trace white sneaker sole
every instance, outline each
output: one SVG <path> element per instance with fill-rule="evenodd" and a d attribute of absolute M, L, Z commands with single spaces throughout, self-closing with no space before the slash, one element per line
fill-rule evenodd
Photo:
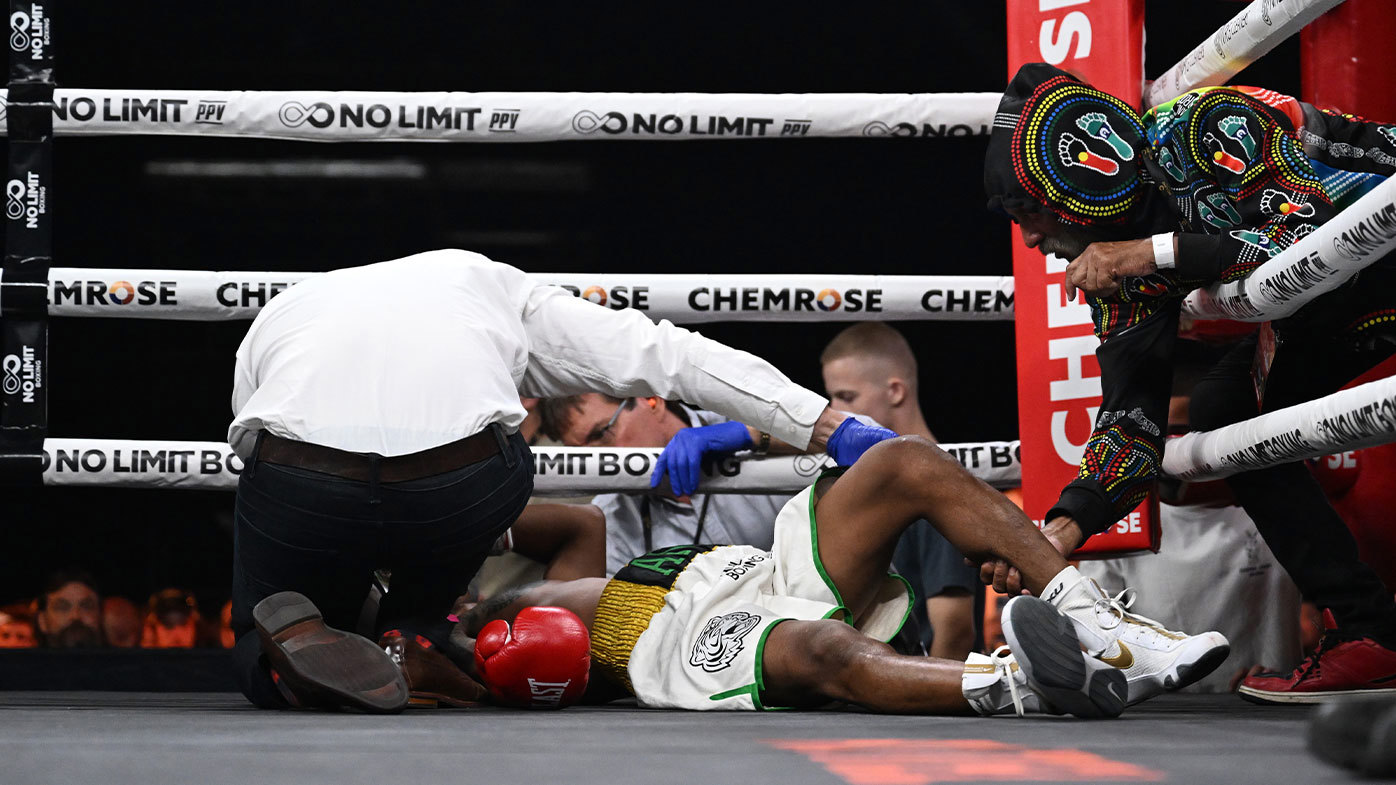
<path fill-rule="evenodd" d="M 1187 643 L 1168 667 L 1160 672 L 1130 681 L 1128 705 L 1134 705 L 1168 691 L 1175 691 L 1197 682 L 1217 669 L 1228 658 L 1230 649 L 1228 640 L 1219 633 L 1209 632 L 1196 636 Z"/>
<path fill-rule="evenodd" d="M 1034 597 L 1020 596 L 1010 600 L 1003 610 L 1001 618 L 1004 634 L 1016 660 L 1032 688 L 1058 709 L 1082 718 L 1115 717 L 1123 712 L 1128 688 L 1123 672 L 1085 654 L 1081 649 L 1072 622 L 1048 603 Z"/>

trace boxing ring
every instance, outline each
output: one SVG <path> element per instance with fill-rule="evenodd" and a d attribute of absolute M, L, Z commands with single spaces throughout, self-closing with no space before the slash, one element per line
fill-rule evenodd
<path fill-rule="evenodd" d="M 1302 753 L 1302 708 L 1252 707 L 1227 696 L 1169 696 L 1137 707 L 1107 732 L 1083 733 L 1077 723 L 857 716 L 836 712 L 711 717 L 613 706 L 543 714 L 482 709 L 434 715 L 414 711 L 389 723 L 367 716 L 256 712 L 236 695 L 0 693 L 6 782 L 177 782 L 195 775 L 210 785 L 249 781 L 389 781 L 407 770 L 414 779 L 683 783 L 735 777 L 772 783 L 900 783 L 1021 781 L 1202 782 L 1347 781 Z M 70 89 L 51 90 L 52 134 L 62 138 L 128 134 L 287 139 L 309 142 L 462 143 L 767 139 L 953 137 L 987 134 L 999 94 L 730 95 L 609 93 L 430 93 Z M 744 275 L 621 274 L 604 272 L 531 275 L 605 308 L 631 308 L 681 324 L 929 320 L 1001 322 L 1015 318 L 1015 281 L 1004 276 Z M 46 332 L 35 327 L 53 319 L 111 318 L 210 322 L 250 320 L 270 299 L 313 273 L 50 267 L 40 252 L 0 275 L 0 316 L 18 326 L 31 352 L 1 353 L 5 404 L 45 397 Z M 1163 460 L 1164 473 L 1192 481 L 1396 440 L 1396 376 L 1214 431 L 1170 439 Z M 1197 318 L 1264 321 L 1285 316 L 1396 248 L 1396 183 L 1387 182 L 1242 281 L 1195 292 L 1184 307 Z M 47 486 L 231 490 L 243 466 L 222 441 L 124 440 L 49 436 L 46 416 L 16 440 L 0 441 L 0 464 Z M 1341 1 L 1256 0 L 1153 82 L 1145 98 L 1153 105 L 1200 85 L 1219 84 Z M 645 491 L 657 449 L 555 448 L 535 448 L 536 488 L 544 495 Z M 715 493 L 789 493 L 807 485 L 827 460 L 813 456 L 720 459 L 708 467 L 700 488 Z M 1022 479 L 1021 445 L 1015 440 L 941 445 L 974 475 L 996 487 L 1015 487 Z M 33 182 L 8 190 L 11 226 L 38 211 Z M 13 78 L 0 117 L 35 101 L 32 90 L 16 94 Z M 1218 773 L 1217 762 L 1246 749 L 1253 759 Z M 144 760 L 112 766 L 114 749 Z"/>

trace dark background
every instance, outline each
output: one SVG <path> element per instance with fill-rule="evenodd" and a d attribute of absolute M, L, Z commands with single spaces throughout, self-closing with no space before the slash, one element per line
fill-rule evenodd
<path fill-rule="evenodd" d="M 495 144 L 322 144 L 248 140 L 115 137 L 59 140 L 49 206 L 55 217 L 56 266 L 326 271 L 454 245 L 533 271 L 802 272 L 912 274 L 1011 274 L 1007 223 L 984 211 L 980 172 L 985 139 L 945 139 Z M 998 92 L 1008 80 L 1002 3 L 921 2 L 635 4 L 591 3 L 61 3 L 54 10 L 59 85 L 96 88 L 714 92 Z M 226 599 L 231 554 L 229 493 L 52 488 L 5 492 L 0 503 L 0 602 L 33 596 L 43 576 L 59 566 L 81 564 L 96 573 L 104 591 L 137 600 L 169 584 L 192 589 L 210 614 Z M 233 354 L 247 325 L 89 319 L 52 321 L 49 373 L 51 437 L 221 439 L 227 435 Z M 922 405 L 933 430 L 944 442 L 1017 438 L 1012 324 L 899 323 L 919 356 Z M 168 162 L 396 160 L 425 167 L 422 178 L 357 182 L 316 178 L 180 178 L 161 173 Z M 708 336 L 767 357 L 805 386 L 821 390 L 817 354 L 842 325 L 702 326 Z M 1153 0 L 1148 6 L 1148 74 L 1161 73 L 1243 6 L 1238 2 Z M 1244 82 L 1298 92 L 1298 41 L 1289 41 L 1241 76 Z"/>

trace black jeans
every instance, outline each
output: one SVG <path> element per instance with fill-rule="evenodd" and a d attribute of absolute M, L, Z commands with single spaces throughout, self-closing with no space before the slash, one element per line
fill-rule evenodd
<path fill-rule="evenodd" d="M 1228 486 L 1306 599 L 1331 610 L 1345 633 L 1375 637 L 1385 646 L 1396 647 L 1396 607 L 1391 592 L 1370 567 L 1359 561 L 1356 541 L 1302 461 L 1229 476 Z M 1337 327 L 1345 313 L 1364 312 L 1358 304 L 1343 302 L 1348 292 L 1339 293 L 1331 316 L 1320 311 L 1317 318 L 1296 320 L 1279 328 L 1280 341 L 1266 386 L 1263 411 L 1271 411 L 1330 394 L 1391 354 L 1390 344 L 1380 340 L 1361 346 Z M 1191 427 L 1196 430 L 1209 430 L 1254 417 L 1260 413 L 1250 372 L 1258 338 L 1254 335 L 1234 347 L 1194 388 L 1190 408 Z"/>
<path fill-rule="evenodd" d="M 354 631 L 377 568 L 391 570 L 390 588 L 379 605 L 375 634 L 394 628 L 421 635 L 443 645 L 451 625 L 445 620 L 458 596 L 464 594 L 496 538 L 516 520 L 533 490 L 532 457 L 525 440 L 517 434 L 507 438 L 502 453 L 445 474 L 406 482 L 373 484 L 257 461 L 240 477 L 235 506 L 231 628 L 239 639 L 233 658 L 244 693 L 258 706 L 282 705 L 265 671 L 251 613 L 257 602 L 274 593 L 290 590 L 301 592 L 317 605 L 329 627 Z"/>

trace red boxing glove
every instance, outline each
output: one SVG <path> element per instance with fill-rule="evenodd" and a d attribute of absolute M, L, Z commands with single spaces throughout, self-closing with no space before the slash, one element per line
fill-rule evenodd
<path fill-rule="evenodd" d="M 505 620 L 495 620 L 485 625 L 476 639 L 474 657 L 477 671 L 495 703 L 506 706 L 529 708 L 563 708 L 579 701 L 587 687 L 590 663 L 588 630 L 578 616 L 565 608 L 540 606 L 525 608 L 516 615 L 512 629 Z"/>

